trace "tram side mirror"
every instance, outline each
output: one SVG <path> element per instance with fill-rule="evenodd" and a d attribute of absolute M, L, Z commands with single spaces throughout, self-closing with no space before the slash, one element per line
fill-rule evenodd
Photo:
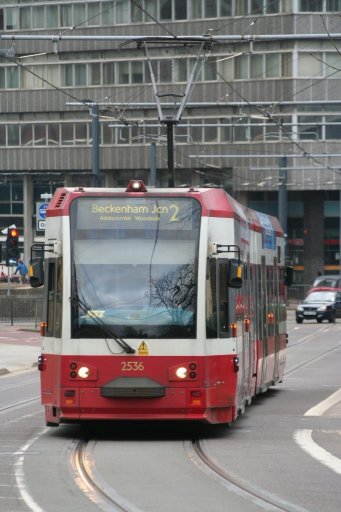
<path fill-rule="evenodd" d="M 31 260 L 29 268 L 29 275 L 30 283 L 31 287 L 35 288 L 38 287 L 43 286 L 44 282 L 44 259 L 40 257 L 36 257 Z"/>
<path fill-rule="evenodd" d="M 237 289 L 241 288 L 242 284 L 242 275 L 243 265 L 241 260 L 234 258 L 228 260 L 228 270 L 227 281 L 228 287 Z"/>
<path fill-rule="evenodd" d="M 293 282 L 293 280 L 294 270 L 292 266 L 286 266 L 285 269 L 284 282 L 285 286 L 291 286 Z"/>

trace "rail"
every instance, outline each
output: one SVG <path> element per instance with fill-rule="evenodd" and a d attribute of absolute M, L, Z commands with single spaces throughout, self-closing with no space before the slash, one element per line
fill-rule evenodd
<path fill-rule="evenodd" d="M 0 323 L 9 323 L 12 325 L 19 323 L 29 323 L 37 327 L 42 319 L 43 297 L 22 296 L 16 296 L 0 296 Z"/>
<path fill-rule="evenodd" d="M 306 296 L 308 291 L 312 286 L 311 284 L 307 285 L 308 284 L 294 284 L 287 288 L 287 299 L 288 303 L 297 303 L 302 301 Z"/>

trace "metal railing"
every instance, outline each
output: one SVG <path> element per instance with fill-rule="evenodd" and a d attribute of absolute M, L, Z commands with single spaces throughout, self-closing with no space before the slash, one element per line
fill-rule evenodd
<path fill-rule="evenodd" d="M 12 326 L 16 323 L 26 323 L 33 324 L 37 328 L 42 318 L 42 313 L 43 301 L 42 297 L 22 296 L 0 296 L 0 323 L 10 323 Z"/>
<path fill-rule="evenodd" d="M 312 286 L 311 284 L 307 285 L 308 284 L 294 284 L 287 288 L 287 296 L 288 302 L 295 303 L 301 302 L 306 296 L 308 291 Z"/>

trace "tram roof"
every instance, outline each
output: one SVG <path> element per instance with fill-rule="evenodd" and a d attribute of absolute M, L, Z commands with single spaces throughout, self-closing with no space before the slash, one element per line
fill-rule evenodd
<path fill-rule="evenodd" d="M 201 204 L 203 216 L 225 218 L 233 218 L 244 225 L 248 225 L 249 229 L 260 232 L 266 230 L 274 230 L 278 236 L 283 236 L 283 231 L 277 218 L 267 214 L 253 210 L 240 203 L 224 190 L 220 188 L 192 187 L 170 188 L 156 188 L 152 187 L 143 189 L 146 191 L 127 192 L 127 188 L 71 187 L 63 187 L 56 190 L 49 204 L 46 215 L 48 217 L 68 216 L 70 206 L 72 201 L 80 197 L 107 198 L 117 197 L 146 198 L 161 197 L 168 198 L 191 197 L 197 199 Z"/>

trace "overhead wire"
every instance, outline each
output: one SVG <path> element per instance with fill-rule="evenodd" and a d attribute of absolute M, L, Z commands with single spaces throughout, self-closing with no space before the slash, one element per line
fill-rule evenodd
<path fill-rule="evenodd" d="M 55 85 L 39 75 L 26 66 L 14 59 L 12 59 L 4 55 L 9 61 L 13 62 L 23 69 L 30 73 L 37 78 L 51 87 L 72 99 L 85 105 L 88 106 L 87 102 L 80 100 L 74 95 Z M 289 140 L 298 148 L 303 151 L 307 158 L 311 158 L 317 165 L 323 165 L 322 163 L 311 157 L 297 141 L 291 138 L 288 133 L 285 133 L 283 125 L 281 123 L 277 123 L 278 126 Z M 147 16 L 175 38 L 177 37 L 167 29 L 164 25 L 160 23 L 141 6 L 140 2 L 135 0 L 131 0 L 131 2 L 140 9 Z M 111 6 L 108 8 L 103 10 L 99 13 L 68 29 L 69 31 L 79 27 L 88 21 L 114 8 Z M 217 71 L 217 75 L 237 94 L 243 99 L 248 106 L 254 108 L 246 98 L 245 98 L 232 87 L 230 83 L 226 81 L 224 77 Z M 317 83 L 319 83 L 335 73 L 331 73 L 331 74 L 317 81 L 303 89 L 295 93 L 295 95 L 308 89 Z M 250 23 L 249 27 L 253 26 L 263 15 L 259 14 L 256 20 Z M 224 27 L 230 24 L 225 24 L 212 30 L 220 30 Z M 269 120 L 275 124 L 276 124 L 274 117 L 269 115 Z M 122 114 L 117 115 L 117 109 L 115 117 L 122 121 Z M 329 36 L 330 34 L 321 16 L 322 21 Z M 137 97 L 140 92 L 135 92 L 133 97 Z M 334 47 L 338 50 L 334 42 L 331 37 Z M 232 21 L 231 23 L 235 23 L 241 19 Z M 280 105 L 281 102 L 275 102 L 276 105 Z M 258 109 L 258 111 L 264 115 L 262 110 Z M 120 2 L 117 0 L 114 5 Z M 143 86 L 143 88 L 150 86 Z M 334 72 L 337 73 L 338 69 Z"/>

